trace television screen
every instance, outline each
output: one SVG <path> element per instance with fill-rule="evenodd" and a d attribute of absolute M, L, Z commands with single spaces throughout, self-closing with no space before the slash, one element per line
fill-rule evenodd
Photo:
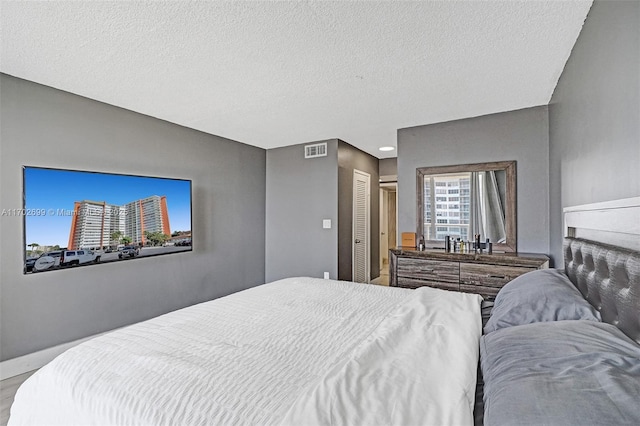
<path fill-rule="evenodd" d="M 24 209 L 21 213 L 24 217 L 24 273 L 29 274 L 104 263 L 112 263 L 147 257 L 188 251 L 192 250 L 191 215 L 191 181 L 187 180 L 32 167 L 23 167 Z"/>

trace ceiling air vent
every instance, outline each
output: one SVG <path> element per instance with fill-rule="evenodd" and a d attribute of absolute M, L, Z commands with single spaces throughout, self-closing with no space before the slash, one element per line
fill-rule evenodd
<path fill-rule="evenodd" d="M 305 159 L 309 158 L 313 158 L 327 156 L 327 142 L 309 145 L 305 145 Z"/>

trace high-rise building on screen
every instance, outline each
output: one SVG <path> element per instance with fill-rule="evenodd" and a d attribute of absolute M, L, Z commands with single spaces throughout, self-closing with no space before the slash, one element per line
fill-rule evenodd
<path fill-rule="evenodd" d="M 113 244 L 112 235 L 116 232 L 120 232 L 121 236 L 129 237 L 134 244 L 145 244 L 145 231 L 163 233 L 167 235 L 171 235 L 167 205 L 165 196 L 154 195 L 149 197 L 128 203 L 123 206 L 111 205 L 106 203 L 86 200 L 75 203 L 68 245 L 68 249 L 91 248 L 100 248 Z"/>
<path fill-rule="evenodd" d="M 124 234 L 132 238 L 133 242 L 144 242 L 144 231 L 155 232 L 160 232 L 167 235 L 171 235 L 166 201 L 166 197 L 162 197 L 156 195 L 128 203 L 124 206 L 126 210 L 125 230 Z"/>

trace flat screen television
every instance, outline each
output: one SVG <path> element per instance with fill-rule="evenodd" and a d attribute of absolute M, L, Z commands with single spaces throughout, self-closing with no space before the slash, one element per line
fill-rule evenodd
<path fill-rule="evenodd" d="M 192 221 L 191 180 L 153 177 L 24 166 L 23 171 L 23 191 L 24 243 L 24 273 L 29 274 L 94 265 L 100 263 L 114 263 L 155 256 L 192 251 Z"/>

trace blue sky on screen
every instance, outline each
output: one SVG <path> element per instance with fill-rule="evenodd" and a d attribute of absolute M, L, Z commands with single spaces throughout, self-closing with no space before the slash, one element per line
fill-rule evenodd
<path fill-rule="evenodd" d="M 44 209 L 46 215 L 26 215 L 25 220 L 26 244 L 36 243 L 40 245 L 59 245 L 66 248 L 68 242 L 72 216 L 60 212 L 73 211 L 75 202 L 86 200 L 104 202 L 113 205 L 121 205 L 154 195 L 166 196 L 171 232 L 178 231 L 191 230 L 191 181 L 148 177 L 144 177 L 99 173 L 25 167 L 24 174 L 25 208 L 28 212 Z"/>

